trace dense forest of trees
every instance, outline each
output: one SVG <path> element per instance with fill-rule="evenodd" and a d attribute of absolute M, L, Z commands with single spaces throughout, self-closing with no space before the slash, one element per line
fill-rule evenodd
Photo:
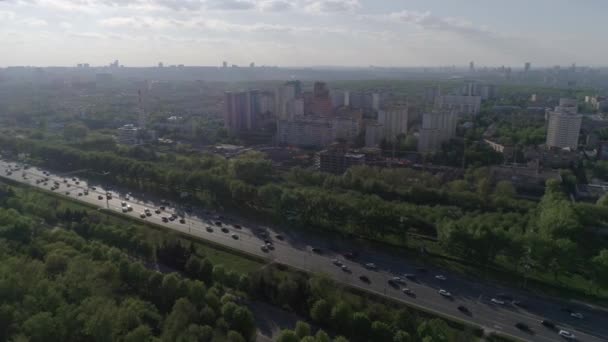
<path fill-rule="evenodd" d="M 158 154 L 142 148 L 117 152 L 91 151 L 65 145 L 44 143 L 35 140 L 0 137 L 0 144 L 10 153 L 27 152 L 35 163 L 60 170 L 88 169 L 109 171 L 104 180 L 147 191 L 159 192 L 166 196 L 177 196 L 184 191 L 190 193 L 193 204 L 229 208 L 244 208 L 273 217 L 278 221 L 302 229 L 327 230 L 408 247 L 410 233 L 423 234 L 439 239 L 434 250 L 442 255 L 460 258 L 484 268 L 499 267 L 513 272 L 551 275 L 547 281 L 557 282 L 559 277 L 581 277 L 593 285 L 594 293 L 601 288 L 606 288 L 602 241 L 584 228 L 605 227 L 608 220 L 608 207 L 603 205 L 573 204 L 564 196 L 562 184 L 550 184 L 546 195 L 540 204 L 515 198 L 515 191 L 509 182 L 494 183 L 486 168 L 469 169 L 463 179 L 446 183 L 436 176 L 408 169 L 377 169 L 366 167 L 353 168 L 339 176 L 299 169 L 283 173 L 274 172 L 269 161 L 256 154 L 249 154 L 229 160 L 215 156 L 183 156 L 172 154 Z"/>

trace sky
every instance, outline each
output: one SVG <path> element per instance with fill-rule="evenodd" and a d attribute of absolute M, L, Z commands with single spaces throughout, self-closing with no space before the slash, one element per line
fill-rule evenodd
<path fill-rule="evenodd" d="M 521 67 L 527 61 L 534 66 L 571 65 L 606 66 L 608 21 L 604 18 L 608 10 L 608 1 L 604 0 L 0 0 L 0 65 L 71 66 L 80 63 L 106 65 L 115 60 L 126 66 L 151 66 L 159 64 L 220 65 L 223 61 L 238 65 L 301 66 L 417 66 L 466 65 L 473 60 L 477 66 L 505 66 Z"/>

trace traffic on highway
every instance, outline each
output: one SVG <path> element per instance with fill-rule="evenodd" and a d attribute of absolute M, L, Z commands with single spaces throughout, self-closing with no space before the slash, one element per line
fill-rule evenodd
<path fill-rule="evenodd" d="M 414 263 L 402 257 L 396 257 L 385 251 L 369 248 L 362 250 L 356 248 L 354 243 L 347 241 L 331 245 L 323 239 L 296 236 L 280 229 L 253 224 L 214 212 L 186 209 L 164 200 L 155 201 L 127 192 L 114 190 L 110 187 L 88 182 L 72 174 L 59 174 L 14 162 L 0 160 L 0 177 L 56 193 L 97 207 L 101 210 L 109 210 L 231 248 L 275 262 L 314 273 L 322 273 L 341 283 L 395 299 L 401 302 L 450 318 L 468 322 L 480 326 L 487 332 L 495 332 L 530 341 L 576 340 L 581 341 L 608 341 L 608 311 L 594 306 L 538 296 L 524 291 L 505 288 L 476 279 L 472 279 L 432 267 Z"/>

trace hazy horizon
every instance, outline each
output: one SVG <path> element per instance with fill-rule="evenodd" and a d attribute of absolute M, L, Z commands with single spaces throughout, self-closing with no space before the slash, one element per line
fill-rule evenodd
<path fill-rule="evenodd" d="M 117 59 L 126 66 L 149 67 L 162 62 L 166 65 L 217 66 L 224 61 L 244 67 L 253 62 L 257 65 L 292 67 L 412 67 L 465 66 L 473 60 L 477 67 L 520 66 L 529 61 L 534 67 L 576 65 L 604 66 L 608 47 L 603 43 L 602 15 L 608 8 L 608 3 L 597 0 L 589 0 L 583 4 L 566 0 L 510 1 L 474 1 L 411 0 L 398 2 L 387 0 L 94 0 L 0 0 L 0 19 L 3 23 L 0 38 L 6 52 L 0 56 L 0 66 L 73 66 L 82 62 L 101 67 Z"/>

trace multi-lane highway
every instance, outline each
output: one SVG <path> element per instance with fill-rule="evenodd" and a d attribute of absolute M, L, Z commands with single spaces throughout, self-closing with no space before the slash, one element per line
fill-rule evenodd
<path fill-rule="evenodd" d="M 578 341 L 608 341 L 608 311 L 590 305 L 570 303 L 564 300 L 540 297 L 523 291 L 501 288 L 493 284 L 432 268 L 423 268 L 411 261 L 371 247 L 359 248 L 351 241 L 329 241 L 313 237 L 294 235 L 281 231 L 280 227 L 270 228 L 204 213 L 198 214 L 190 213 L 171 207 L 165 207 L 158 215 L 155 211 L 163 205 L 135 197 L 131 194 L 114 192 L 97 184 L 89 184 L 86 180 L 49 172 L 33 167 L 26 170 L 18 163 L 0 160 L 0 176 L 15 181 L 54 192 L 104 209 L 122 212 L 124 208 L 132 208 L 124 214 L 160 225 L 190 235 L 310 272 L 323 273 L 339 282 L 379 294 L 426 310 L 481 326 L 488 332 L 493 331 L 531 341 L 555 341 L 564 338 L 558 334 L 561 329 L 573 333 Z M 556 324 L 556 328 L 550 329 L 540 324 L 541 320 L 550 320 Z M 398 276 L 403 280 L 391 286 L 388 281 Z M 520 322 L 529 327 L 528 332 L 515 326 Z M 450 297 L 443 296 L 438 292 L 442 289 L 451 293 Z M 354 251 L 358 254 L 345 259 L 344 254 Z M 266 240 L 270 240 L 273 248 L 267 249 Z M 370 269 L 368 263 L 375 263 L 375 269 Z M 573 313 L 580 313 L 582 318 L 574 317 Z M 178 219 L 169 220 L 173 213 Z M 145 215 L 146 208 L 150 210 L 150 215 Z M 411 293 L 405 293 L 403 288 L 408 288 Z M 361 276 L 367 277 L 368 281 L 362 281 Z M 465 307 L 467 312 L 463 312 L 459 307 Z"/>

